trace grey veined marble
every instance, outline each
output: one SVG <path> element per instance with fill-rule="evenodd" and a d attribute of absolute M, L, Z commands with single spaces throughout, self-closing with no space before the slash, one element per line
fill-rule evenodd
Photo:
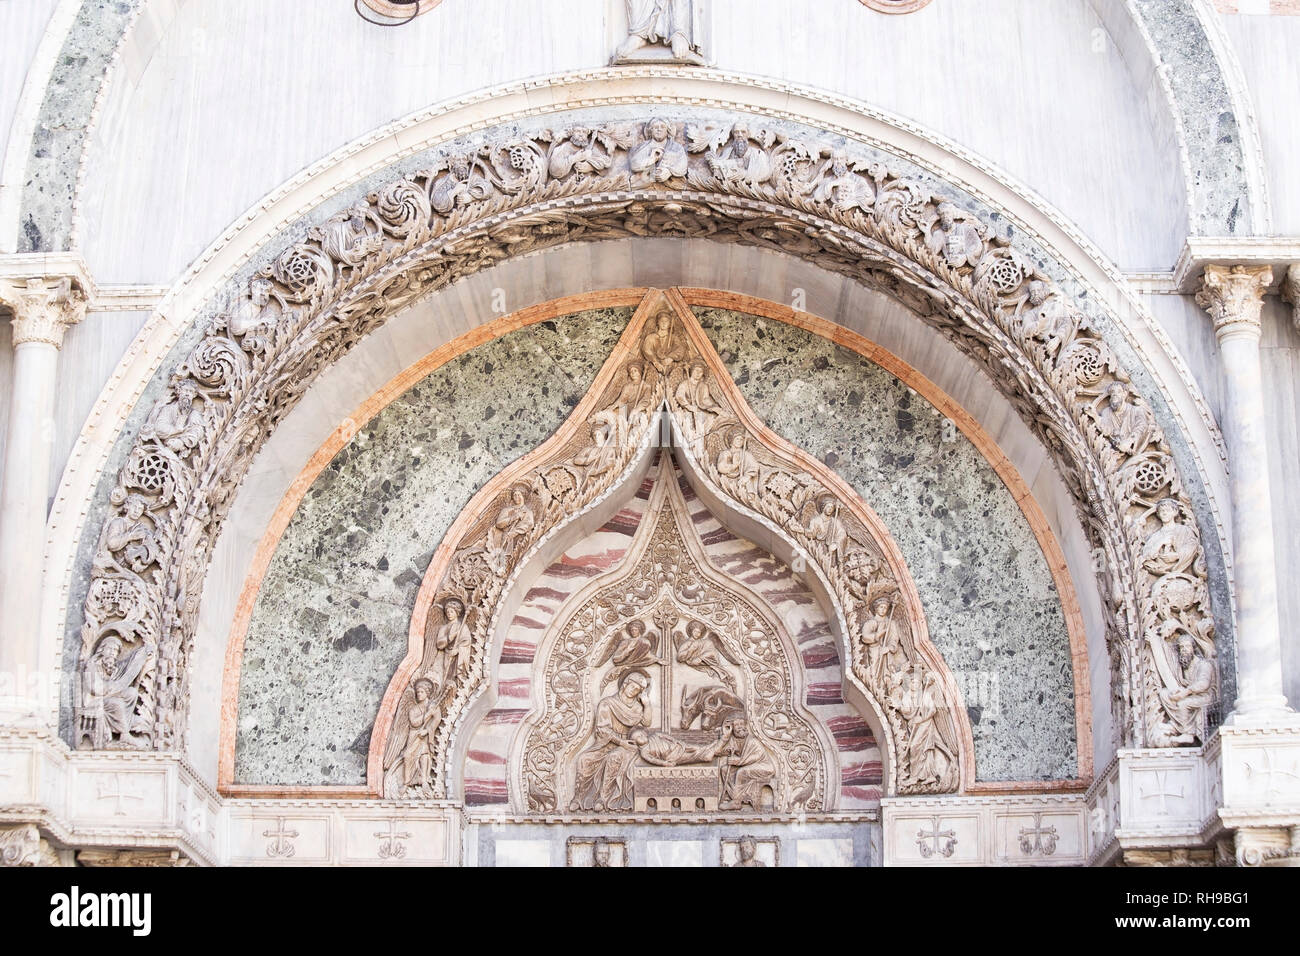
<path fill-rule="evenodd" d="M 364 784 L 369 734 L 384 691 L 406 649 L 409 621 L 424 571 L 447 528 L 484 482 L 553 433 L 586 392 L 631 317 L 631 308 L 588 311 L 526 327 L 485 344 L 440 367 L 383 410 L 344 447 L 312 484 L 282 537 L 263 582 L 248 629 L 240 682 L 235 777 L 242 784 Z"/>
<path fill-rule="evenodd" d="M 878 365 L 819 336 L 779 322 L 718 310 L 696 309 L 704 327 L 752 408 L 774 431 L 822 460 L 852 485 L 882 519 L 900 547 L 921 595 L 931 638 L 963 688 L 972 724 L 978 780 L 1062 780 L 1076 776 L 1077 762 L 1072 669 L 1066 625 L 1055 584 L 1031 528 L 1007 488 L 975 447 L 921 396 Z"/>

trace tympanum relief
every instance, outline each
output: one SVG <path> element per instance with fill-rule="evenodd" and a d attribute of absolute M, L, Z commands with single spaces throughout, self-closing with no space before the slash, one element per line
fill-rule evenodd
<path fill-rule="evenodd" d="M 665 455 L 649 513 L 622 568 L 584 590 L 548 639 L 538 705 L 520 733 L 518 785 L 526 813 L 598 815 L 741 812 L 784 814 L 827 809 L 839 781 L 834 749 L 803 706 L 796 652 L 783 627 L 756 595 L 709 568 Z"/>
<path fill-rule="evenodd" d="M 884 530 L 843 481 L 763 428 L 749 411 L 689 309 L 671 294 L 649 294 L 585 400 L 553 439 L 508 469 L 468 505 L 436 554 L 425 584 L 436 581 L 418 660 L 408 656 L 389 688 L 372 740 L 371 769 L 384 774 L 384 793 L 393 799 L 446 793 L 446 759 L 460 716 L 488 682 L 488 650 L 507 583 L 537 544 L 618 484 L 654 435 L 661 434 L 660 412 L 666 412 L 684 453 L 717 495 L 774 529 L 814 564 L 838 608 L 854 685 L 876 706 L 886 727 L 891 759 L 888 789 L 900 792 L 951 792 L 960 786 L 963 736 L 958 693 L 925 635 L 919 599 Z M 557 721 L 545 746 L 528 745 L 526 805 L 533 812 L 649 811 L 675 800 L 705 809 L 808 810 L 825 806 L 826 762 L 815 758 L 811 737 L 796 735 L 796 713 L 778 702 L 792 700 L 789 667 L 779 668 L 779 643 L 735 602 L 704 601 L 677 556 L 681 540 L 664 525 L 655 580 L 616 599 L 617 610 L 592 606 L 552 659 L 547 721 Z M 716 761 L 738 769 L 716 794 L 699 780 L 714 780 Z M 582 779 L 569 780 L 562 772 L 570 760 Z M 578 755 L 577 741 L 590 739 L 590 746 Z"/>

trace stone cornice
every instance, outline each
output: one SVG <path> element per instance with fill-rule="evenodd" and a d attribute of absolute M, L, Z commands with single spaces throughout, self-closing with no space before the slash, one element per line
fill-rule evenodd
<path fill-rule="evenodd" d="M 53 252 L 49 253 L 20 253 L 0 255 L 0 280 L 24 280 L 34 277 L 70 277 L 78 288 L 86 295 L 86 312 L 113 311 L 152 311 L 167 292 L 166 286 L 100 284 L 96 282 L 88 266 L 81 255 L 75 252 Z"/>
<path fill-rule="evenodd" d="M 1266 265 L 1275 267 L 1268 291 L 1276 291 L 1285 273 L 1285 267 L 1292 263 L 1300 262 L 1300 237 L 1193 237 L 1188 238 L 1180 254 L 1173 276 L 1176 287 L 1184 293 L 1194 293 L 1200 289 L 1206 265 L 1227 263 L 1254 266 Z"/>
<path fill-rule="evenodd" d="M 1220 341 L 1239 336 L 1251 336 L 1258 338 L 1260 334 L 1263 297 L 1272 280 L 1273 269 L 1266 265 L 1220 265 L 1210 264 L 1205 266 L 1201 289 L 1196 294 L 1196 302 L 1209 313 L 1213 320 L 1216 336 Z"/>

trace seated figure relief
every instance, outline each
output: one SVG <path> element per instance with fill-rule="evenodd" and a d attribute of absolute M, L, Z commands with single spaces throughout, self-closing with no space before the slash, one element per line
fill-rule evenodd
<path fill-rule="evenodd" d="M 530 811 L 572 814 L 775 813 L 826 806 L 828 770 L 836 766 L 828 745 L 794 693 L 792 644 L 778 633 L 780 624 L 755 612 L 753 601 L 703 570 L 686 534 L 695 534 L 668 457 L 664 456 L 650 506 L 629 558 L 610 583 L 590 597 L 561 624 L 547 655 L 545 705 L 521 734 L 524 798 Z"/>

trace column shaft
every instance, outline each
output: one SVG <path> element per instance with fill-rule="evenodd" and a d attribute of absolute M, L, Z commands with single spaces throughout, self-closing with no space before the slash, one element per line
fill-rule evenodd
<path fill-rule="evenodd" d="M 1240 719 L 1286 714 L 1289 710 L 1283 690 L 1280 625 L 1274 532 L 1265 428 L 1266 416 L 1259 345 L 1261 335 L 1260 316 L 1264 292 L 1272 279 L 1269 267 L 1217 266 L 1206 266 L 1203 288 L 1196 297 L 1214 320 L 1224 378 L 1224 408 L 1221 426 L 1228 449 L 1237 618 L 1236 647 L 1238 694 L 1233 714 Z"/>

